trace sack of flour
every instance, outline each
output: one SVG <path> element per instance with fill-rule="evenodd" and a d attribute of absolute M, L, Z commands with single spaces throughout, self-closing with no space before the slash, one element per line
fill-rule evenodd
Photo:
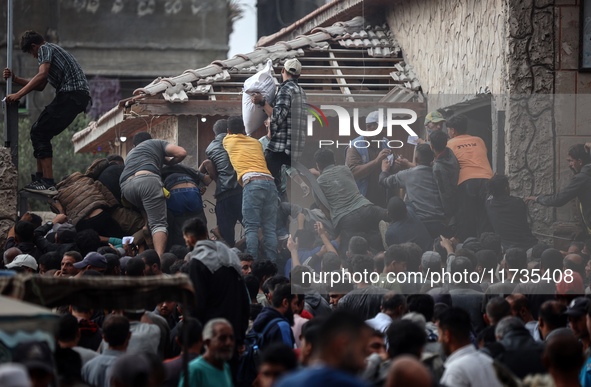
<path fill-rule="evenodd" d="M 261 127 L 268 116 L 261 107 L 252 103 L 251 96 L 256 93 L 261 93 L 267 102 L 270 104 L 274 101 L 276 85 L 273 74 L 272 60 L 268 59 L 264 69 L 247 79 L 244 84 L 242 100 L 242 114 L 246 132 L 249 135 Z"/>

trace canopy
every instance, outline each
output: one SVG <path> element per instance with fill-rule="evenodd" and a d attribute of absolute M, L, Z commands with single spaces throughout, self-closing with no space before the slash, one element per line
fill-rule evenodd
<path fill-rule="evenodd" d="M 111 309 L 135 309 L 152 307 L 156 303 L 167 301 L 177 301 L 191 305 L 196 301 L 193 286 L 189 277 L 185 275 L 170 276 L 130 277 L 81 277 L 77 278 L 57 277 L 49 277 L 27 274 L 20 274 L 12 277 L 0 277 L 0 294 L 50 308 L 66 305 L 76 305 L 94 308 Z"/>
<path fill-rule="evenodd" d="M 55 314 L 49 309 L 25 302 L 17 300 L 4 296 L 0 296 L 0 331 L 11 334 L 18 331 L 33 332 L 39 330 L 44 330 L 53 333 L 53 329 L 57 323 L 59 316 Z"/>

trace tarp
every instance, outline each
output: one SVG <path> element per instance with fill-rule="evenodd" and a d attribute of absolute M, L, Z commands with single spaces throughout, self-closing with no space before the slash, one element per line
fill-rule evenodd
<path fill-rule="evenodd" d="M 166 301 L 174 301 L 186 303 L 192 306 L 195 302 L 195 296 L 193 286 L 189 277 L 185 275 L 168 276 L 132 277 L 80 277 L 76 278 L 58 277 L 49 277 L 27 274 L 20 274 L 12 277 L 0 277 L 0 294 L 50 308 L 66 305 L 78 305 L 92 308 L 113 309 L 136 309 L 152 307 L 154 304 Z"/>
<path fill-rule="evenodd" d="M 0 331 L 11 334 L 18 331 L 33 332 L 37 330 L 46 330 L 53 333 L 53 329 L 57 323 L 59 316 L 49 309 L 25 302 L 13 299 L 8 297 L 0 296 Z"/>

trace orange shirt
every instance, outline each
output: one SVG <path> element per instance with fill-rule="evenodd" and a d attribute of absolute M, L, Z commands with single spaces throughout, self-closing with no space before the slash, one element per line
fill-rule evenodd
<path fill-rule="evenodd" d="M 479 137 L 467 135 L 460 135 L 448 141 L 447 146 L 452 150 L 460 165 L 460 169 L 458 185 L 467 180 L 479 178 L 490 179 L 493 175 L 487 156 L 487 149 L 483 140 Z"/>

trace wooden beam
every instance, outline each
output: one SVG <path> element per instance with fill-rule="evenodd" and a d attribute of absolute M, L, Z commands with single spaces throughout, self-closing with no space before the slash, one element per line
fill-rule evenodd
<path fill-rule="evenodd" d="M 335 55 L 331 52 L 329 52 L 329 57 L 333 59 L 329 61 L 330 65 L 333 69 L 333 73 L 337 76 L 336 80 L 338 84 L 343 85 L 343 87 L 341 87 L 341 92 L 345 95 L 351 95 L 351 92 L 349 88 L 345 79 L 340 77 L 341 76 L 343 75 L 338 63 L 335 59 L 334 61 Z M 350 102 L 354 102 L 354 98 L 353 97 L 349 97 L 346 99 Z"/>

